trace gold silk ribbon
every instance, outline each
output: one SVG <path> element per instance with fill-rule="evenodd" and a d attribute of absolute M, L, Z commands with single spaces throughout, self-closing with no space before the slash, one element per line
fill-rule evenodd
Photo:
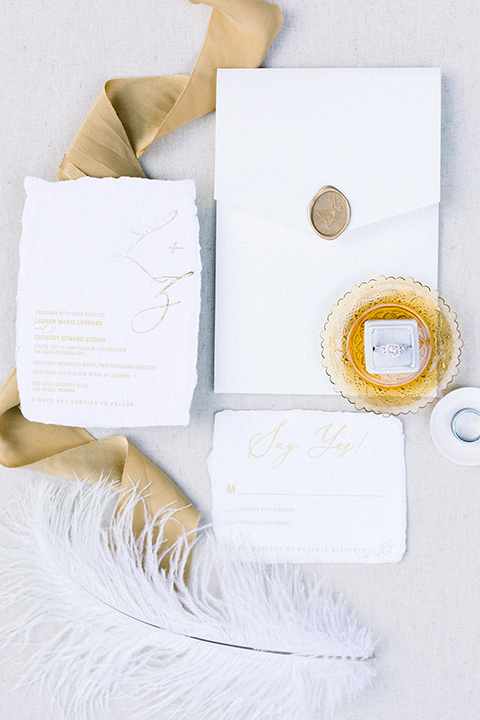
<path fill-rule="evenodd" d="M 108 81 L 73 141 L 57 173 L 58 180 L 76 179 L 85 176 L 100 177 L 145 176 L 137 159 L 156 141 L 176 129 L 214 110 L 216 90 L 216 69 L 221 68 L 259 67 L 281 27 L 283 14 L 278 6 L 263 0 L 209 0 L 205 4 L 213 7 L 204 42 L 191 76 L 180 75 L 156 77 L 116 79 Z M 200 0 L 189 0 L 194 4 L 199 4 Z"/>
<path fill-rule="evenodd" d="M 109 80 L 91 109 L 67 152 L 57 173 L 58 180 L 68 180 L 86 176 L 99 177 L 146 176 L 137 160 L 154 141 L 215 109 L 216 72 L 218 68 L 259 67 L 281 27 L 282 15 L 279 7 L 264 0 L 209 0 L 205 3 L 213 8 L 203 45 L 191 76 L 183 75 Z M 15 369 L 0 392 L 0 464 L 10 467 L 26 467 L 59 477 L 76 478 L 94 482 L 107 475 L 118 490 L 127 492 L 134 484 L 144 491 L 146 513 L 153 514 L 167 505 L 177 509 L 175 520 L 169 521 L 165 530 L 169 548 L 183 531 L 194 535 L 200 514 L 170 478 L 121 435 L 95 440 L 85 429 L 30 422 L 21 413 Z M 144 508 L 139 506 L 133 529 L 137 534 L 143 527 Z M 201 0 L 189 0 L 195 5 Z"/>

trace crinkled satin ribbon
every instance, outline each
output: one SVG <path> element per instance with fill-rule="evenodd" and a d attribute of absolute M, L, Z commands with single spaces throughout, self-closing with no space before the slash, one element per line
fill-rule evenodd
<path fill-rule="evenodd" d="M 216 68 L 259 67 L 281 26 L 283 16 L 277 5 L 261 0 L 210 0 L 205 3 L 213 8 L 203 46 L 191 76 L 180 75 L 144 78 L 116 79 L 108 81 L 74 139 L 56 175 L 62 181 L 86 176 L 101 177 L 145 176 L 137 159 L 153 142 L 185 124 L 215 109 Z M 180 509 L 167 530 L 169 544 L 173 543 L 183 528 L 188 532 L 194 532 L 198 524 L 199 514 L 176 485 L 122 435 L 96 440 L 83 429 L 30 422 L 21 414 L 15 369 L 0 392 L 0 464 L 11 467 L 25 466 L 51 475 L 95 481 L 108 474 L 117 488 L 127 490 L 132 487 L 132 481 L 139 482 L 142 489 L 148 487 L 145 501 L 147 510 L 150 514 L 171 503 Z M 140 509 L 134 524 L 134 531 L 141 530 L 143 513 Z M 196 5 L 200 0 L 189 0 Z"/>

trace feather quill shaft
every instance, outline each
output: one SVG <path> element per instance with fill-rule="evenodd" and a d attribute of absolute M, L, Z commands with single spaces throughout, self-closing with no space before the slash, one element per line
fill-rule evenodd
<path fill-rule="evenodd" d="M 164 525 L 176 517 L 170 507 L 146 522 L 142 534 L 136 538 L 131 531 L 132 512 L 139 499 L 133 493 L 112 520 L 107 520 L 115 495 L 107 483 L 91 485 L 77 481 L 45 479 L 32 485 L 18 507 L 10 509 L 6 523 L 11 541 L 3 550 L 0 597 L 4 607 L 18 608 L 18 618 L 0 631 L 2 644 L 24 642 L 27 651 L 26 680 L 41 683 L 61 705 L 68 720 L 88 720 L 114 717 L 115 702 L 131 707 L 130 718 L 145 720 L 167 716 L 175 720 L 186 718 L 244 720 L 306 720 L 320 711 L 331 713 L 340 701 L 355 697 L 371 680 L 375 672 L 371 662 L 373 647 L 371 635 L 346 608 L 343 600 L 324 592 L 320 583 L 307 584 L 297 566 L 232 562 L 207 531 L 196 549 L 188 586 L 183 581 L 189 539 L 183 538 L 169 554 L 170 570 L 159 569 Z"/>

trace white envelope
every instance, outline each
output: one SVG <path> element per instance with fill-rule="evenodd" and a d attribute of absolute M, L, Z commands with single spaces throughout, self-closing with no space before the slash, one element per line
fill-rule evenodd
<path fill-rule="evenodd" d="M 332 305 L 355 285 L 381 275 L 411 277 L 431 287 L 437 287 L 438 207 L 440 196 L 440 69 L 414 69 L 236 69 L 218 70 L 215 198 L 217 204 L 215 391 L 227 393 L 334 394 L 333 387 L 321 364 L 321 332 Z M 336 187 L 349 199 L 352 220 L 344 233 L 333 242 L 320 238 L 310 226 L 306 210 L 319 189 L 327 185 Z"/>

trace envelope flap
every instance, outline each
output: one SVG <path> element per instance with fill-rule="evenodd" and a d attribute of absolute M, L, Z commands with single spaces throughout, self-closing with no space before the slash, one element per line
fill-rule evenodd
<path fill-rule="evenodd" d="M 335 186 L 348 198 L 351 206 L 350 230 L 439 202 L 440 196 L 440 70 L 431 68 L 411 69 L 227 69 L 218 71 L 215 198 L 250 212 L 311 232 L 307 212 L 310 201 L 323 186 Z"/>

